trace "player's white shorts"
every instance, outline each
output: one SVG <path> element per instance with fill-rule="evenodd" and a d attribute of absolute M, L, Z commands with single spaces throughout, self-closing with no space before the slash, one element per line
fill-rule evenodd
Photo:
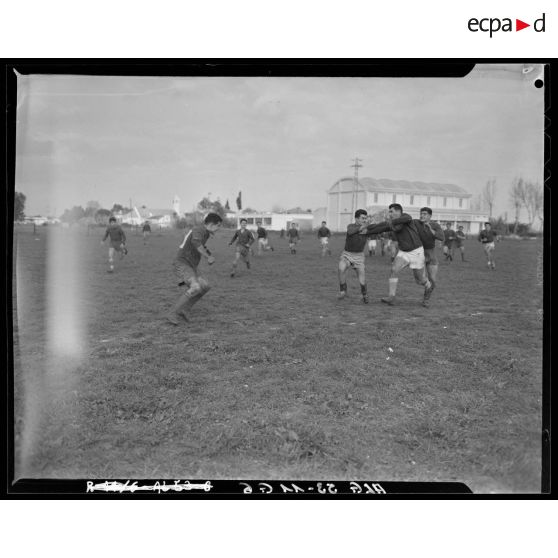
<path fill-rule="evenodd" d="M 371 249 L 375 249 L 377 244 L 377 241 L 374 239 L 369 239 L 368 242 L 368 248 Z"/>
<path fill-rule="evenodd" d="M 258 243 L 260 246 L 264 248 L 267 247 L 268 243 L 268 239 L 266 238 L 258 238 Z"/>
<path fill-rule="evenodd" d="M 365 264 L 364 253 L 358 253 L 343 251 L 341 255 L 341 260 L 345 260 L 349 265 L 355 269 L 359 270 L 360 269 L 365 270 Z"/>
<path fill-rule="evenodd" d="M 424 268 L 425 264 L 425 259 L 424 250 L 422 246 L 411 251 L 407 252 L 400 250 L 399 251 L 396 256 L 396 259 L 401 259 L 405 261 L 408 266 L 412 269 L 420 269 Z"/>
<path fill-rule="evenodd" d="M 485 251 L 485 252 L 489 252 L 495 249 L 495 243 L 493 242 L 483 243 L 483 247 Z"/>
<path fill-rule="evenodd" d="M 321 245 L 326 246 L 328 245 L 328 237 L 320 237 L 320 241 Z"/>

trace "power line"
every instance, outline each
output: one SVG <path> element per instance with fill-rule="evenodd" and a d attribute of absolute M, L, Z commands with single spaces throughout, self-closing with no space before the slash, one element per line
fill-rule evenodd
<path fill-rule="evenodd" d="M 358 169 L 362 167 L 363 165 L 359 163 L 363 160 L 355 156 L 354 163 L 350 166 L 354 168 L 353 188 L 352 199 L 352 214 L 356 213 L 356 208 L 358 197 Z"/>

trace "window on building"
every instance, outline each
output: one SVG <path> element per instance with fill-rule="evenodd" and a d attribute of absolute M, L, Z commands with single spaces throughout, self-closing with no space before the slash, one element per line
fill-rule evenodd
<path fill-rule="evenodd" d="M 376 191 L 374 194 L 374 203 L 378 203 L 378 194 Z"/>
<path fill-rule="evenodd" d="M 427 196 L 427 206 L 430 206 L 431 204 L 431 197 L 429 196 Z"/>
<path fill-rule="evenodd" d="M 443 199 L 443 207 L 446 207 L 447 205 L 447 199 L 445 196 Z"/>
<path fill-rule="evenodd" d="M 461 209 L 463 200 L 461 197 L 459 200 L 459 206 Z"/>
<path fill-rule="evenodd" d="M 266 225 L 271 225 L 272 223 L 272 218 L 270 217 L 264 217 L 263 220 L 263 224 Z"/>
<path fill-rule="evenodd" d="M 250 225 L 254 224 L 254 218 L 247 218 L 247 224 L 251 224 Z"/>
<path fill-rule="evenodd" d="M 410 198 L 410 205 L 414 205 L 414 195 L 411 195 Z"/>

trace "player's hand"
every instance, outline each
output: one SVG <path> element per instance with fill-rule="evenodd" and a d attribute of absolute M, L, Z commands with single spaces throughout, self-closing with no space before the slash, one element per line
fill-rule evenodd
<path fill-rule="evenodd" d="M 207 261 L 209 265 L 212 265 L 215 261 L 215 260 L 214 256 L 208 256 Z"/>

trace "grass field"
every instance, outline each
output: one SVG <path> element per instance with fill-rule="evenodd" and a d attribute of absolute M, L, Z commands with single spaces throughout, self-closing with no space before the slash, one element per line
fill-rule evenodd
<path fill-rule="evenodd" d="M 36 238 L 29 231 L 16 231 L 14 297 L 17 314 L 14 328 L 15 376 L 16 476 L 47 478 L 245 478 L 284 479 L 465 481 L 474 492 L 540 492 L 542 325 L 542 242 L 502 240 L 496 247 L 496 271 L 487 270 L 483 252 L 477 241 L 466 241 L 467 262 L 441 263 L 438 284 L 428 310 L 420 305 L 422 293 L 407 270 L 401 275 L 398 305 L 388 308 L 378 300 L 387 294 L 388 257 L 366 258 L 370 305 L 361 304 L 356 277 L 350 276 L 348 299 L 337 301 L 337 258 L 345 239 L 340 235 L 331 240 L 333 256 L 322 259 L 317 239 L 306 234 L 295 257 L 289 254 L 286 241 L 272 236 L 276 251 L 254 259 L 251 272 L 240 266 L 237 278 L 228 277 L 234 250 L 226 245 L 233 232 L 221 230 L 208 244 L 218 261 L 211 267 L 200 267 L 213 288 L 193 310 L 191 322 L 174 328 L 162 319 L 180 293 L 170 267 L 183 233 L 177 231 L 154 235 L 145 247 L 140 236 L 129 236 L 129 256 L 107 275 L 106 249 L 99 246 L 100 236 L 43 227 Z M 64 358 L 48 348 L 46 264 L 51 247 L 73 236 L 80 254 L 59 264 L 81 269 L 77 311 L 85 326 L 78 356 Z"/>

